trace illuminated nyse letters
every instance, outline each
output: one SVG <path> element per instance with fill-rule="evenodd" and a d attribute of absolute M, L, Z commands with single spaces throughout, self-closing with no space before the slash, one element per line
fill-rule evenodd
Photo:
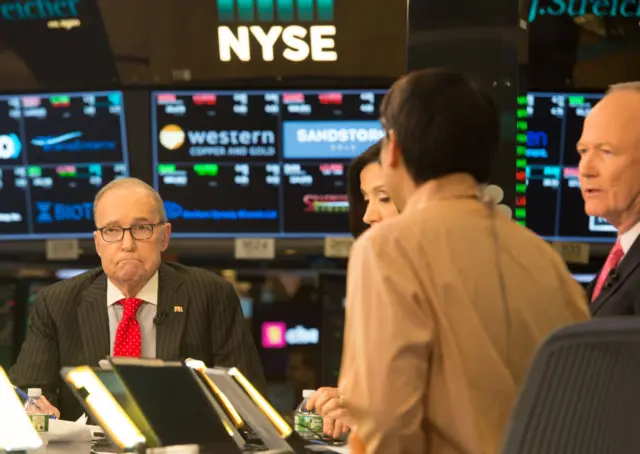
<path fill-rule="evenodd" d="M 335 48 L 336 27 L 332 25 L 315 25 L 308 28 L 297 25 L 286 26 L 272 26 L 266 32 L 261 26 L 238 26 L 236 33 L 228 26 L 218 26 L 218 39 L 220 60 L 226 62 L 231 61 L 233 53 L 241 61 L 246 62 L 251 61 L 251 35 L 260 44 L 262 52 L 262 59 L 269 62 L 275 59 L 274 48 L 279 39 L 288 47 L 282 52 L 285 59 L 294 62 L 302 62 L 310 57 L 312 61 L 323 62 L 336 61 L 338 57 Z M 309 43 L 305 40 L 309 35 Z"/>

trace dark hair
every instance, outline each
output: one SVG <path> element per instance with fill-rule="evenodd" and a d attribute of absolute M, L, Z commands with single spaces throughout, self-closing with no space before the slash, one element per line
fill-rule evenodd
<path fill-rule="evenodd" d="M 366 150 L 351 162 L 348 169 L 347 190 L 349 206 L 349 221 L 351 233 L 356 238 L 362 234 L 369 226 L 362 221 L 367 208 L 367 202 L 365 201 L 361 191 L 361 183 L 360 176 L 363 169 L 369 164 L 379 162 L 381 147 L 381 143 L 377 142 Z"/>
<path fill-rule="evenodd" d="M 456 173 L 466 173 L 471 175 L 480 183 L 488 182 L 498 146 L 500 132 L 498 110 L 489 92 L 463 74 L 443 69 L 427 69 L 410 73 L 396 82 L 384 98 L 380 109 L 383 126 L 388 130 L 393 130 L 406 168 L 415 183 L 420 184 L 433 179 Z"/>

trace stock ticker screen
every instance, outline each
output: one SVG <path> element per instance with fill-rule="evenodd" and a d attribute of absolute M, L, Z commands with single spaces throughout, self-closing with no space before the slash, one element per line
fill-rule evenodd
<path fill-rule="evenodd" d="M 57 237 L 88 237 L 94 229 L 92 211 L 93 199 L 101 186 L 119 177 L 128 175 L 128 165 L 122 97 L 121 92 L 99 92 L 93 93 L 0 96 L 0 239 L 37 239 Z"/>
<path fill-rule="evenodd" d="M 308 237 L 348 233 L 346 181 L 348 163 L 384 135 L 378 119 L 378 109 L 385 91 L 379 90 L 302 91 L 277 91 L 157 92 L 152 93 L 152 120 L 154 156 L 154 185 L 164 199 L 168 217 L 177 236 L 204 237 L 255 234 Z"/>
<path fill-rule="evenodd" d="M 581 136 L 584 119 L 594 105 L 602 98 L 602 94 L 540 93 L 528 93 L 527 100 L 526 174 L 527 184 L 526 207 L 526 226 L 550 241 L 608 242 L 615 240 L 616 229 L 603 219 L 585 215 L 578 177 L 579 155 L 575 147 Z"/>

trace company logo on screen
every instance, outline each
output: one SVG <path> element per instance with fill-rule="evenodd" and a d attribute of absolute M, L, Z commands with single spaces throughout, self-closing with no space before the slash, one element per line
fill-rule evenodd
<path fill-rule="evenodd" d="M 164 206 L 166 214 L 168 220 L 174 220 L 178 219 L 182 216 L 183 212 L 182 206 L 174 202 L 169 201 L 165 201 Z"/>
<path fill-rule="evenodd" d="M 324 195 L 308 194 L 303 197 L 303 202 L 305 205 L 305 212 L 318 213 L 344 213 L 348 212 L 349 205 L 348 202 L 348 198 L 346 194 L 334 195 Z"/>
<path fill-rule="evenodd" d="M 17 135 L 12 133 L 11 134 L 0 135 L 0 160 L 16 159 L 21 154 L 22 145 Z"/>
<path fill-rule="evenodd" d="M 252 41 L 260 45 L 262 61 L 269 62 L 276 60 L 275 49 L 284 46 L 281 57 L 292 62 L 300 62 L 308 60 L 316 62 L 332 62 L 338 59 L 335 43 L 336 27 L 332 25 L 334 13 L 334 0 L 309 0 L 302 2 L 286 2 L 279 0 L 260 0 L 255 11 L 253 2 L 235 0 L 217 0 L 218 18 L 221 23 L 247 23 L 252 25 L 229 26 L 223 25 L 218 27 L 219 56 L 221 61 L 228 62 L 234 57 L 243 62 L 252 61 Z M 286 26 L 276 25 L 264 27 L 255 23 L 274 23 L 317 22 L 328 24 L 306 26 L 295 24 Z"/>
<path fill-rule="evenodd" d="M 211 156 L 216 157 L 265 157 L 274 156 L 276 152 L 275 145 L 276 139 L 275 132 L 271 130 L 190 130 L 184 131 L 181 127 L 172 124 L 163 127 L 159 134 L 159 140 L 162 146 L 169 150 L 179 150 L 186 141 L 189 146 L 188 152 L 190 156 L 199 157 Z"/>
<path fill-rule="evenodd" d="M 281 349 L 287 346 L 308 345 L 318 345 L 320 335 L 318 328 L 307 328 L 301 325 L 296 325 L 295 327 L 287 329 L 286 323 L 282 322 L 264 322 L 262 325 L 262 346 L 266 349 Z"/>
<path fill-rule="evenodd" d="M 283 144 L 284 156 L 288 159 L 353 159 L 384 136 L 384 131 L 378 121 L 370 120 L 362 120 L 360 121 L 293 121 L 285 122 L 283 126 L 284 139 Z"/>
<path fill-rule="evenodd" d="M 337 127 L 331 127 L 329 128 L 305 129 L 299 129 L 297 132 L 297 138 L 300 143 L 338 143 L 351 142 L 370 143 L 380 140 L 384 134 L 380 129 L 372 128 L 359 128 Z"/>
<path fill-rule="evenodd" d="M 526 143 L 527 147 L 526 152 L 526 158 L 541 158 L 543 159 L 548 158 L 548 153 L 547 149 L 548 143 L 548 134 L 544 131 L 527 131 L 526 136 Z"/>
<path fill-rule="evenodd" d="M 77 203 L 73 204 L 63 203 L 57 203 L 46 201 L 35 202 L 37 212 L 36 219 L 36 223 L 50 223 L 68 221 L 88 221 L 92 220 L 92 210 L 93 206 L 92 202 Z"/>
<path fill-rule="evenodd" d="M 247 210 L 243 209 L 231 210 L 219 210 L 213 209 L 209 210 L 187 209 L 177 203 L 170 201 L 165 201 L 164 204 L 166 213 L 168 220 L 177 220 L 179 219 L 187 221 L 208 220 L 220 221 L 259 220 L 270 220 L 277 219 L 278 214 L 277 210 Z"/>
<path fill-rule="evenodd" d="M 74 131 L 54 136 L 43 136 L 37 137 L 31 140 L 31 144 L 41 148 L 45 152 L 65 152 L 88 151 L 95 151 L 116 150 L 116 141 L 93 141 L 81 140 L 83 133 L 78 131 Z"/>
<path fill-rule="evenodd" d="M 537 17 L 546 15 L 555 16 L 583 17 L 592 15 L 601 18 L 613 17 L 632 18 L 640 18 L 640 4 L 635 0 L 620 0 L 596 2 L 585 0 L 532 0 L 530 4 L 529 18 L 529 22 L 533 22 Z"/>
<path fill-rule="evenodd" d="M 286 347 L 286 324 L 283 322 L 266 322 L 262 324 L 262 344 L 263 348 L 277 349 Z"/>
<path fill-rule="evenodd" d="M 0 18 L 10 21 L 73 18 L 78 17 L 77 5 L 80 0 L 32 0 L 30 1 L 10 1 L 0 2 Z"/>
<path fill-rule="evenodd" d="M 159 134 L 159 140 L 162 146 L 170 150 L 176 150 L 181 147 L 184 143 L 185 139 L 185 134 L 183 130 L 178 125 L 170 124 L 163 127 Z"/>

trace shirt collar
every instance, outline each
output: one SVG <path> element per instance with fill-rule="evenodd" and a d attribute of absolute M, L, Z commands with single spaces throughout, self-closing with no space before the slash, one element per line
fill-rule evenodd
<path fill-rule="evenodd" d="M 619 241 L 625 255 L 626 255 L 640 234 L 640 221 L 629 230 L 619 236 Z"/>
<path fill-rule="evenodd" d="M 481 188 L 470 174 L 458 173 L 431 180 L 421 185 L 410 198 L 404 211 L 411 211 L 419 209 L 426 203 L 438 200 L 463 199 L 473 199 L 480 200 L 481 194 Z"/>
<path fill-rule="evenodd" d="M 158 270 L 135 297 L 149 303 L 157 306 L 158 300 L 159 274 Z M 108 279 L 107 286 L 107 306 L 110 306 L 125 298 L 125 297 L 117 287 Z"/>

